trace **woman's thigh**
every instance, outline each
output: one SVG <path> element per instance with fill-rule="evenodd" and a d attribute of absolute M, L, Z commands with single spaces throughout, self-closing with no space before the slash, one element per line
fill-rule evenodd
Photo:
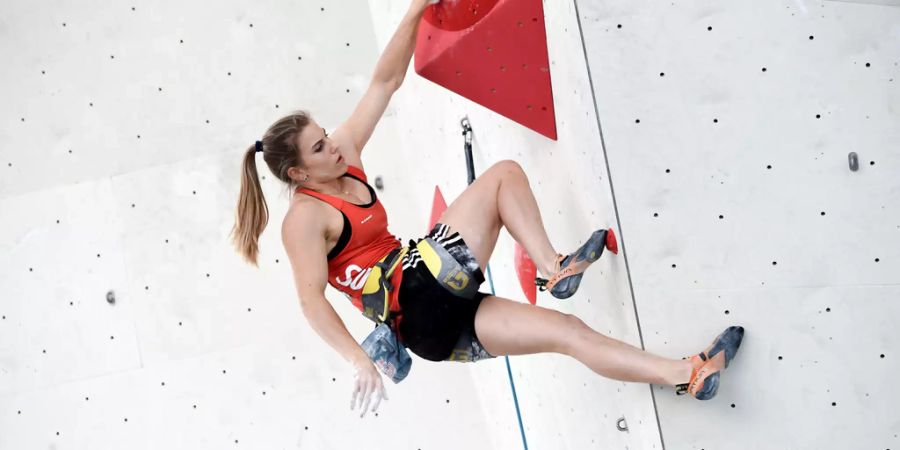
<path fill-rule="evenodd" d="M 486 271 L 486 266 L 495 247 L 502 224 L 498 210 L 498 191 L 502 178 L 515 171 L 522 171 L 521 167 L 515 161 L 505 160 L 494 164 L 463 191 L 461 195 L 454 200 L 438 221 L 449 226 L 451 231 L 459 232 L 476 258 L 482 271 Z"/>
<path fill-rule="evenodd" d="M 474 325 L 477 337 L 484 349 L 493 356 L 519 355 L 550 352 L 568 354 L 572 344 L 581 330 L 587 325 L 575 316 L 539 306 L 490 295 L 483 299 L 475 314 Z"/>

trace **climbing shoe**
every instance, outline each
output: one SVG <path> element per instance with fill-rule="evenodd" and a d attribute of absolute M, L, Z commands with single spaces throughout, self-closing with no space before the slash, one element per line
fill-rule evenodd
<path fill-rule="evenodd" d="M 571 297 L 578 290 L 583 273 L 590 264 L 599 259 L 603 252 L 604 248 L 609 249 L 612 253 L 617 254 L 618 250 L 616 238 L 612 229 L 596 230 L 584 245 L 568 256 L 557 254 L 554 274 L 548 279 L 536 277 L 535 282 L 541 292 L 549 290 L 554 297 L 564 299 Z"/>
<path fill-rule="evenodd" d="M 690 359 L 693 367 L 691 376 L 688 383 L 676 385 L 676 394 L 681 395 L 688 393 L 700 400 L 709 400 L 715 396 L 719 385 L 720 372 L 726 369 L 740 347 L 744 333 L 743 327 L 737 326 L 731 326 L 721 333 L 705 351 L 686 359 Z"/>

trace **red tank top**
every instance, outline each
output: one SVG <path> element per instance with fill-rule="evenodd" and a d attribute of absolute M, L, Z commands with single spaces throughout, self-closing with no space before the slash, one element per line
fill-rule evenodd
<path fill-rule="evenodd" d="M 298 188 L 296 192 L 310 195 L 330 204 L 341 212 L 344 218 L 343 232 L 336 246 L 328 255 L 329 284 L 345 294 L 356 308 L 363 312 L 362 289 L 371 270 L 378 261 L 392 250 L 402 246 L 401 241 L 389 232 L 386 212 L 371 186 L 367 182 L 367 177 L 361 169 L 348 165 L 348 171 L 342 176 L 348 176 L 363 182 L 369 190 L 372 200 L 368 205 L 357 205 L 336 197 L 319 193 L 308 189 Z M 390 297 L 390 311 L 399 311 L 398 293 L 402 277 L 402 266 L 398 266 L 392 275 L 391 282 L 394 287 Z"/>

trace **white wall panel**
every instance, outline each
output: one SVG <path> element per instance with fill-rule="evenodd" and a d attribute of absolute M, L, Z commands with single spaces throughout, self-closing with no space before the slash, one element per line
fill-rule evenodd
<path fill-rule="evenodd" d="M 402 145 L 393 150 L 414 169 L 405 176 L 404 183 L 422 196 L 417 214 L 426 220 L 435 184 L 441 187 L 449 203 L 467 187 L 460 119 L 468 115 L 474 129 L 474 162 L 478 175 L 500 160 L 515 159 L 527 173 L 553 245 L 560 254 L 575 251 L 597 228 L 617 227 L 574 4 L 570 2 L 544 2 L 545 18 L 559 140 L 553 141 L 416 75 L 411 67 L 403 85 L 394 98 L 395 118 Z M 509 357 L 529 448 L 660 448 L 659 435 L 648 384 L 628 383 L 603 378 L 570 357 L 553 353 Z M 575 314 L 595 329 L 636 346 L 640 344 L 623 258 L 607 253 L 589 269 L 576 295 L 567 300 L 558 300 L 546 293 L 538 293 L 538 305 Z M 472 364 L 471 373 L 476 381 L 495 445 L 487 448 L 523 448 L 513 410 L 508 399 L 509 388 L 501 384 L 507 377 L 506 365 L 500 359 Z M 503 230 L 490 263 L 497 295 L 525 302 L 513 266 L 514 245 L 507 231 Z M 380 48 L 387 43 L 408 2 L 401 0 L 369 3 Z M 625 416 L 630 431 L 617 431 L 616 420 Z"/>
<path fill-rule="evenodd" d="M 670 449 L 795 449 L 898 448 L 900 417 L 896 412 L 897 387 L 887 381 L 900 369 L 895 354 L 900 338 L 891 318 L 898 317 L 897 286 L 900 279 L 900 151 L 900 120 L 896 106 L 900 104 L 900 8 L 835 2 L 726 2 L 654 3 L 578 1 L 587 55 L 618 207 L 638 312 L 647 350 L 657 353 L 688 356 L 701 350 L 726 326 L 737 323 L 746 329 L 742 350 L 723 376 L 718 396 L 705 404 L 674 396 L 671 387 L 655 388 L 664 445 Z M 859 154 L 859 171 L 848 169 L 848 153 Z"/>
<path fill-rule="evenodd" d="M 894 6 L 847 2 L 706 2 L 685 4 L 567 1 L 544 3 L 559 140 L 552 141 L 415 75 L 411 70 L 362 155 L 370 180 L 381 177 L 391 231 L 405 242 L 425 234 L 435 184 L 450 203 L 467 187 L 460 118 L 473 123 L 476 174 L 505 159 L 517 160 L 528 175 L 555 249 L 571 253 L 597 228 L 613 227 L 620 239 L 620 255 L 605 254 L 587 273 L 576 296 L 563 302 L 541 292 L 538 305 L 574 314 L 604 334 L 672 359 L 698 352 L 729 323 L 747 327 L 744 347 L 710 403 L 674 396 L 672 388 L 609 380 L 566 355 L 518 355 L 509 359 L 529 448 L 799 448 L 899 448 L 900 416 L 895 412 L 898 334 L 896 326 L 900 252 L 899 103 L 900 11 Z M 410 2 L 380 2 L 170 3 L 119 6 L 103 2 L 44 5 L 8 1 L 0 28 L 0 53 L 7 63 L 0 75 L 0 385 L 0 448 L 523 448 L 504 358 L 472 364 L 435 363 L 416 357 L 409 379 L 387 387 L 390 399 L 364 421 L 348 410 L 352 370 L 303 320 L 278 232 L 288 201 L 281 185 L 262 166 L 271 222 L 261 238 L 261 271 L 243 264 L 227 242 L 237 198 L 241 156 L 272 121 L 296 108 L 308 109 L 329 132 L 348 116 L 366 88 L 373 66 Z M 513 267 L 513 241 L 504 229 L 490 264 L 496 294 L 524 302 Z M 331 288 L 326 294 L 358 342 L 372 325 Z M 860 171 L 847 170 L 849 152 L 859 153 Z M 627 420 L 629 432 L 614 427 L 620 416 Z M 374 440 L 389 430 L 390 442 Z"/>
<path fill-rule="evenodd" d="M 0 449 L 57 448 L 89 449 L 354 448 L 484 448 L 488 433 L 467 367 L 415 362 L 411 376 L 397 387 L 386 380 L 389 399 L 362 421 L 349 407 L 354 384 L 352 368 L 311 329 L 301 313 L 279 231 L 289 199 L 257 155 L 271 219 L 261 238 L 260 271 L 243 263 L 227 241 L 237 200 L 242 156 L 273 120 L 297 108 L 308 109 L 329 131 L 348 116 L 364 92 L 378 55 L 366 2 L 303 2 L 256 3 L 156 2 L 124 6 L 106 2 L 42 5 L 6 1 L 0 27 L 0 54 L 7 63 L 0 75 L 0 240 Z M 385 175 L 385 190 L 378 193 L 391 216 L 390 231 L 405 239 L 422 233 L 426 216 L 410 213 L 421 222 L 402 222 L 402 208 L 411 203 L 397 178 L 406 170 L 386 157 L 399 140 L 391 125 L 382 125 L 369 143 L 366 159 L 371 176 Z M 326 294 L 358 343 L 373 325 L 331 288 Z M 116 292 L 116 305 L 105 302 L 109 289 Z M 389 176 L 374 159 L 392 169 Z"/>

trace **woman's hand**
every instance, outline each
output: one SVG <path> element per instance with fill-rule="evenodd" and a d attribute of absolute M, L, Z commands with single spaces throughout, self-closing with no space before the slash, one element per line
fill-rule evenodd
<path fill-rule="evenodd" d="M 387 399 L 386 391 L 382 381 L 381 375 L 369 358 L 354 362 L 355 373 L 354 377 L 356 381 L 351 404 L 351 410 L 355 409 L 357 402 L 357 397 L 362 407 L 361 419 L 366 413 L 370 402 L 370 396 L 374 393 L 376 396 L 376 401 L 372 409 L 374 413 L 379 405 L 382 398 Z"/>

